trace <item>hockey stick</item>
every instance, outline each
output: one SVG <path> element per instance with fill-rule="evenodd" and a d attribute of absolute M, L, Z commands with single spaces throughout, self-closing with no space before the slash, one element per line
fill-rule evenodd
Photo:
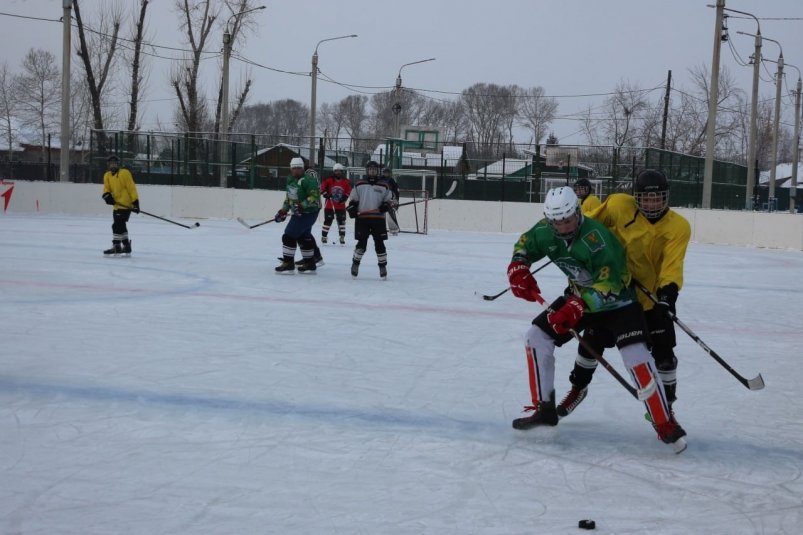
<path fill-rule="evenodd" d="M 244 226 L 249 229 L 251 229 L 270 223 L 275 221 L 275 218 L 259 223 L 252 225 L 250 225 L 240 217 L 237 217 L 236 220 Z"/>
<path fill-rule="evenodd" d="M 500 292 L 496 294 L 492 295 L 482 295 L 482 298 L 487 301 L 492 301 L 496 299 L 504 294 L 510 290 L 509 285 L 507 288 Z M 537 273 L 545 267 L 551 264 L 552 262 L 551 260 L 539 267 L 535 270 L 530 272 L 533 274 Z"/>
<path fill-rule="evenodd" d="M 191 226 L 180 223 L 164 217 L 160 216 L 141 210 L 136 213 L 138 213 L 162 220 L 184 228 L 190 229 L 201 226 L 199 222 L 195 222 L 194 226 Z M 123 207 L 128 210 L 132 210 L 132 207 Z"/>
<path fill-rule="evenodd" d="M 574 328 L 568 330 L 576 340 L 587 350 L 589 354 L 601 364 L 633 397 L 640 401 L 646 401 L 654 392 L 657 386 L 653 377 L 645 387 L 637 389 L 627 382 L 611 364 L 599 354 L 595 351 L 593 347 L 578 334 Z M 554 312 L 541 296 L 537 294 L 536 301 L 544 307 L 550 313 Z"/>
<path fill-rule="evenodd" d="M 765 384 L 763 378 L 760 373 L 755 377 L 751 379 L 747 379 L 737 372 L 723 359 L 714 351 L 710 348 L 687 326 L 670 310 L 666 310 L 667 315 L 673 321 L 705 351 L 730 373 L 741 383 L 750 390 L 759 390 L 764 388 Z M 637 287 L 657 306 L 659 302 L 656 296 L 651 293 L 647 288 L 638 281 L 633 280 Z"/>

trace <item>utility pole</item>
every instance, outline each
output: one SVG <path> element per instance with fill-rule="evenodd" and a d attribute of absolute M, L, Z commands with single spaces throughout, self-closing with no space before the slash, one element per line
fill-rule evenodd
<path fill-rule="evenodd" d="M 713 165 L 716 136 L 716 117 L 718 98 L 720 56 L 725 0 L 717 0 L 716 9 L 715 25 L 711 81 L 709 98 L 705 162 L 703 188 L 702 208 L 710 209 L 713 177 Z"/>
<path fill-rule="evenodd" d="M 796 195 L 799 153 L 800 130 L 801 96 L 801 91 L 803 88 L 803 82 L 799 76 L 796 87 L 795 98 L 795 131 L 793 149 L 793 158 L 792 175 L 789 194 L 789 209 L 792 214 L 796 213 Z"/>
<path fill-rule="evenodd" d="M 776 174 L 777 160 L 777 153 L 779 133 L 780 113 L 781 87 L 783 83 L 783 65 L 784 67 L 783 53 L 781 52 L 777 63 L 778 67 L 776 77 L 775 117 L 774 118 L 772 142 L 772 162 L 770 170 L 770 178 L 768 200 L 768 207 L 769 211 L 773 211 L 775 199 Z"/>
<path fill-rule="evenodd" d="M 71 79 L 70 74 L 71 66 L 71 0 L 63 0 L 63 38 L 62 77 L 61 100 L 61 124 L 60 141 L 61 145 L 60 156 L 60 181 L 65 182 L 69 181 L 70 149 L 70 141 L 71 137 L 70 124 L 70 91 Z"/>
<path fill-rule="evenodd" d="M 312 57 L 311 86 L 310 126 L 309 165 L 313 166 L 316 123 L 316 104 L 317 84 L 318 60 L 317 45 L 315 51 Z"/>
<path fill-rule="evenodd" d="M 750 122 L 749 127 L 748 150 L 747 175 L 747 180 L 745 196 L 746 209 L 749 210 L 753 209 L 753 199 L 755 179 L 755 164 L 757 148 L 756 137 L 757 139 L 757 108 L 759 85 L 759 72 L 761 61 L 761 51 L 762 41 L 760 27 L 755 36 L 755 49 L 753 59 L 753 73 Z"/>
<path fill-rule="evenodd" d="M 227 178 L 228 166 L 226 165 L 228 129 L 229 129 L 229 69 L 231 50 L 231 36 L 228 23 L 223 34 L 223 72 L 222 76 L 221 109 L 220 150 L 220 188 L 227 188 Z"/>
<path fill-rule="evenodd" d="M 662 126 L 661 143 L 660 148 L 665 150 L 666 133 L 670 95 L 671 85 L 672 71 L 669 69 L 668 74 L 666 88 Z"/>

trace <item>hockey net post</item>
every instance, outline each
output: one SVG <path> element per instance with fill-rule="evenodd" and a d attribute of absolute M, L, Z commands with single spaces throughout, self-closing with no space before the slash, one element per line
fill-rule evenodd
<path fill-rule="evenodd" d="M 428 191 L 424 190 L 399 189 L 399 204 L 396 210 L 396 217 L 399 228 L 399 232 L 426 235 L 428 232 L 428 204 L 430 199 Z"/>

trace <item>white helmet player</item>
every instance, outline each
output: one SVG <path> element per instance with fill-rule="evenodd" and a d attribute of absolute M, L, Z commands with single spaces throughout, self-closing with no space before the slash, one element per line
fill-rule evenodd
<path fill-rule="evenodd" d="M 579 202 L 577 195 L 571 187 L 564 186 L 552 189 L 548 191 L 544 202 L 543 212 L 554 233 L 559 237 L 565 239 L 569 239 L 575 236 L 583 220 Z"/>
<path fill-rule="evenodd" d="M 336 163 L 333 167 L 333 172 L 341 171 L 341 172 L 345 171 L 345 167 L 341 164 L 340 163 Z"/>
<path fill-rule="evenodd" d="M 298 157 L 296 157 L 291 159 L 290 163 L 290 167 L 291 169 L 296 168 L 301 168 L 303 169 L 305 167 L 303 158 Z"/>

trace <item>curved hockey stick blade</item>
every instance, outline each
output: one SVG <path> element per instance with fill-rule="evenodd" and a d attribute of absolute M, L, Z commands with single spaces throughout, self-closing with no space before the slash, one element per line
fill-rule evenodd
<path fill-rule="evenodd" d="M 745 386 L 750 390 L 759 390 L 764 388 L 765 384 L 762 376 L 759 372 L 759 375 L 754 378 L 746 380 Z"/>
<path fill-rule="evenodd" d="M 249 224 L 244 220 L 240 217 L 237 217 L 236 220 L 245 227 L 249 229 L 251 228 Z"/>

